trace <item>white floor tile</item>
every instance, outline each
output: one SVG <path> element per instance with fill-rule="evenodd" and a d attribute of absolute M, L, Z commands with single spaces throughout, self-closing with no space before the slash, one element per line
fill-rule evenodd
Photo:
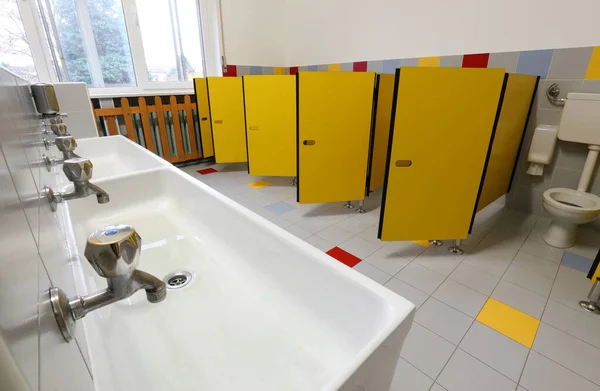
<path fill-rule="evenodd" d="M 433 379 L 437 377 L 455 350 L 456 346 L 430 331 L 417 323 L 413 323 L 407 337 L 404 342 L 401 353 L 401 357 L 416 367 L 428 376 Z"/>
<path fill-rule="evenodd" d="M 317 233 L 317 236 L 337 246 L 338 245 L 346 241 L 355 236 L 356 235 L 339 227 L 335 225 L 333 225 Z"/>
<path fill-rule="evenodd" d="M 546 259 L 555 263 L 560 263 L 565 250 L 561 249 L 555 248 L 547 244 L 534 241 L 526 241 L 523 245 L 520 250 L 521 251 Z"/>
<path fill-rule="evenodd" d="M 358 234 L 367 229 L 375 225 L 369 222 L 366 222 L 360 219 L 355 215 L 335 224 L 341 228 L 354 234 Z"/>
<path fill-rule="evenodd" d="M 454 280 L 485 295 L 489 296 L 492 292 L 499 280 L 499 278 L 467 264 L 463 263 L 456 268 L 449 278 Z"/>
<path fill-rule="evenodd" d="M 546 216 L 540 216 L 533 228 L 534 231 L 545 232 L 549 227 L 552 219 Z"/>
<path fill-rule="evenodd" d="M 587 278 L 585 273 L 579 271 L 565 266 L 560 266 L 559 270 L 550 295 L 550 299 L 558 302 L 562 304 L 573 308 L 577 310 L 581 309 L 578 304 L 580 300 L 585 300 L 592 285 Z"/>
<path fill-rule="evenodd" d="M 315 234 L 331 226 L 331 223 L 319 219 L 315 217 L 304 219 L 303 220 L 295 224 L 297 226 L 313 234 Z"/>
<path fill-rule="evenodd" d="M 542 320 L 544 322 L 600 349 L 600 318 L 596 315 L 587 313 L 582 309 L 577 310 L 566 306 L 549 299 Z"/>
<path fill-rule="evenodd" d="M 284 219 L 278 216 L 276 216 L 269 220 L 272 222 L 282 228 L 286 228 L 293 224 L 287 220 Z"/>
<path fill-rule="evenodd" d="M 488 273 L 497 277 L 501 277 L 509 267 L 513 259 L 506 259 L 498 258 L 491 256 L 487 256 L 476 254 L 467 256 L 464 260 L 463 263 L 474 267 L 480 270 Z"/>
<path fill-rule="evenodd" d="M 359 258 L 363 259 L 367 257 L 376 251 L 384 245 L 381 243 L 377 244 L 366 240 L 360 237 L 356 236 L 339 245 L 339 247 L 348 252 L 354 255 Z"/>
<path fill-rule="evenodd" d="M 531 351 L 528 358 L 520 383 L 529 391 L 600 391 L 600 387 L 587 380 L 553 361 L 534 351 Z"/>
<path fill-rule="evenodd" d="M 506 280 L 501 280 L 496 287 L 491 297 L 520 311 L 525 313 L 537 319 L 540 319 L 544 310 L 547 300 L 547 298 L 512 283 Z"/>
<path fill-rule="evenodd" d="M 434 298 L 429 298 L 421 307 L 417 312 L 415 316 L 415 321 L 454 344 L 458 344 L 465 334 L 473 321 L 473 319 L 453 308 L 445 304 Z"/>
<path fill-rule="evenodd" d="M 447 391 L 446 389 L 439 385 L 440 384 L 435 383 L 430 389 L 430 391 Z"/>
<path fill-rule="evenodd" d="M 432 296 L 458 310 L 468 315 L 473 318 L 475 318 L 487 300 L 487 296 L 480 293 L 457 282 L 449 279 L 447 279 L 433 294 Z"/>
<path fill-rule="evenodd" d="M 429 390 L 434 381 L 428 377 L 411 364 L 400 358 L 398 362 L 393 380 L 389 391 L 425 391 Z"/>
<path fill-rule="evenodd" d="M 386 245 L 381 248 L 370 255 L 365 259 L 365 261 L 386 272 L 392 275 L 396 274 L 412 261 L 407 259 L 400 256 L 396 255 L 394 248 Z"/>
<path fill-rule="evenodd" d="M 545 277 L 520 266 L 517 264 L 511 264 L 502 278 L 531 291 L 545 297 L 548 297 L 552 288 L 553 280 L 554 279 Z"/>
<path fill-rule="evenodd" d="M 394 242 L 387 242 L 381 251 L 385 251 L 387 254 L 391 254 L 405 258 L 409 260 L 414 260 L 418 256 L 424 252 L 426 248 L 415 243 L 410 241 L 398 241 Z"/>
<path fill-rule="evenodd" d="M 295 225 L 291 225 L 293 226 L 286 227 L 285 229 L 299 238 L 303 240 L 313 235 L 311 233 Z"/>
<path fill-rule="evenodd" d="M 335 246 L 317 236 L 313 235 L 305 239 L 306 242 L 312 245 L 318 249 L 324 252 L 326 252 L 333 248 Z"/>
<path fill-rule="evenodd" d="M 411 263 L 403 268 L 395 277 L 418 289 L 426 293 L 432 294 L 446 278 L 444 276 L 430 270 L 414 263 Z"/>
<path fill-rule="evenodd" d="M 423 292 L 415 288 L 396 278 L 392 278 L 384 285 L 389 289 L 394 292 L 415 304 L 417 309 L 429 298 L 429 294 Z"/>
<path fill-rule="evenodd" d="M 598 248 L 599 247 L 581 243 L 576 243 L 574 246 L 568 249 L 569 252 L 585 257 L 589 259 L 594 259 L 596 255 L 598 252 Z"/>
<path fill-rule="evenodd" d="M 360 262 L 352 268 L 357 271 L 382 285 L 384 284 L 392 278 L 392 275 L 388 274 L 373 266 L 366 262 Z"/>
<path fill-rule="evenodd" d="M 416 258 L 415 258 L 414 262 L 429 269 L 445 276 L 449 276 L 462 261 L 465 257 L 465 255 L 454 255 L 448 252 L 443 248 L 440 250 L 435 248 L 438 246 L 432 246 Z"/>
<path fill-rule="evenodd" d="M 480 361 L 466 353 L 459 348 L 453 355 L 437 380 L 441 385 L 449 391 L 515 391 L 517 384 Z"/>
<path fill-rule="evenodd" d="M 586 343 L 560 330 L 546 324 L 542 322 L 539 327 L 532 349 L 549 358 L 557 363 L 595 383 L 600 385 L 600 371 L 598 371 L 598 362 L 600 362 L 600 349 Z"/>
<path fill-rule="evenodd" d="M 513 261 L 513 264 L 524 268 L 548 278 L 554 279 L 558 270 L 559 264 L 551 261 L 544 258 L 538 257 L 529 253 L 525 252 L 521 249 Z"/>
<path fill-rule="evenodd" d="M 518 382 L 522 371 L 526 361 L 529 349 L 521 344 L 486 326 L 478 322 L 474 322 L 460 344 L 459 347 L 484 363 L 516 382 Z"/>
<path fill-rule="evenodd" d="M 280 217 L 293 223 L 297 223 L 303 220 L 307 217 L 305 211 L 301 209 L 294 209 L 294 210 L 281 214 Z"/>

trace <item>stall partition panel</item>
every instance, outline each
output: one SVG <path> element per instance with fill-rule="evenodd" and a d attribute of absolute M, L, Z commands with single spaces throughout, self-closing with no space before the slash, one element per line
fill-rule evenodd
<path fill-rule="evenodd" d="M 215 159 L 217 163 L 224 163 L 243 162 L 247 161 L 245 123 L 242 77 L 208 77 L 208 91 L 212 124 L 213 140 Z"/>
<path fill-rule="evenodd" d="M 375 74 L 370 72 L 343 73 L 337 72 L 302 72 L 297 75 L 298 89 L 298 203 L 335 202 L 364 199 L 371 127 Z"/>
<path fill-rule="evenodd" d="M 371 171 L 369 187 L 370 190 L 383 186 L 384 180 L 389 138 L 395 76 L 391 74 L 380 74 L 379 77 L 377 96 L 377 107 L 376 111 L 371 165 Z"/>
<path fill-rule="evenodd" d="M 214 156 L 213 144 L 212 125 L 209 102 L 207 79 L 205 78 L 194 78 L 194 84 L 197 106 L 197 110 L 199 122 L 202 151 L 202 156 L 206 158 Z"/>
<path fill-rule="evenodd" d="M 296 78 L 292 75 L 279 75 L 259 76 L 243 76 L 246 123 L 246 131 L 248 146 L 248 156 L 249 174 L 255 176 L 296 176 Z"/>
<path fill-rule="evenodd" d="M 504 94 L 502 106 L 495 134 L 481 194 L 478 202 L 477 211 L 482 209 L 509 191 L 510 185 L 525 131 L 533 104 L 538 83 L 539 77 L 535 76 L 518 74 L 509 74 Z"/>
<path fill-rule="evenodd" d="M 491 143 L 505 78 L 504 69 L 450 68 L 426 68 L 406 67 L 396 71 L 391 138 L 388 155 L 379 231 L 379 237 L 384 240 L 463 239 L 467 237 Z"/>

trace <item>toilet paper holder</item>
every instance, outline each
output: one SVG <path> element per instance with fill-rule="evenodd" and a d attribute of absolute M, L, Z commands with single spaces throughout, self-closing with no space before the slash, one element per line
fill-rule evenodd
<path fill-rule="evenodd" d="M 546 90 L 546 96 L 550 102 L 552 104 L 558 106 L 563 106 L 566 102 L 567 98 L 557 98 L 560 94 L 560 89 L 557 83 L 552 83 Z"/>

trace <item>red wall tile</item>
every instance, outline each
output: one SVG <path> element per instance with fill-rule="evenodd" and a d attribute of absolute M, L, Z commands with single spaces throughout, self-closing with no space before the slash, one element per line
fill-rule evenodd
<path fill-rule="evenodd" d="M 479 54 L 472 54 L 464 55 L 462 65 L 463 68 L 487 68 L 489 57 L 489 53 L 483 53 Z"/>
<path fill-rule="evenodd" d="M 334 247 L 325 253 L 327 254 L 344 264 L 350 267 L 354 267 L 357 264 L 361 262 L 361 259 L 353 255 L 338 247 Z"/>
<path fill-rule="evenodd" d="M 295 67 L 290 67 L 290 73 L 288 74 L 293 75 L 294 75 L 298 73 L 298 68 L 297 66 Z"/>
<path fill-rule="evenodd" d="M 353 65 L 353 71 L 356 72 L 366 72 L 367 70 L 367 62 L 365 61 L 361 61 L 363 62 L 354 62 Z"/>
<path fill-rule="evenodd" d="M 227 67 L 227 71 L 226 73 L 224 72 L 223 76 L 237 76 L 237 69 L 236 65 L 229 65 L 228 63 Z"/>

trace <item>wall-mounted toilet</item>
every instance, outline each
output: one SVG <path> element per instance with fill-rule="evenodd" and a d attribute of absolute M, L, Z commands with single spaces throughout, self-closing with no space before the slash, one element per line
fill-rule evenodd
<path fill-rule="evenodd" d="M 558 132 L 558 138 L 563 141 L 587 144 L 589 151 L 577 189 L 555 188 L 543 192 L 543 209 L 550 214 L 552 221 L 550 226 L 543 236 L 544 241 L 552 246 L 560 248 L 569 248 L 575 244 L 575 238 L 578 225 L 593 221 L 600 216 L 600 197 L 587 192 L 600 151 L 600 94 L 569 93 L 567 98 Z"/>

